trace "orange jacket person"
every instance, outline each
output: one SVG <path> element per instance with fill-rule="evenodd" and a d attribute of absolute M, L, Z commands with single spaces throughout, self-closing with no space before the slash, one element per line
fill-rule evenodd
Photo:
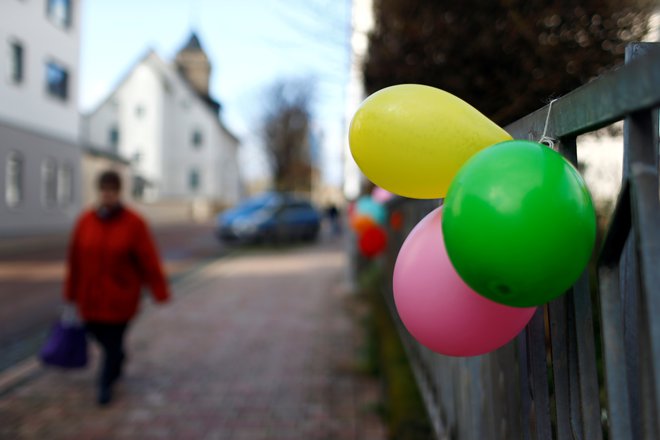
<path fill-rule="evenodd" d="M 145 221 L 136 213 L 122 205 L 120 198 L 121 180 L 117 172 L 107 171 L 100 175 L 98 182 L 100 202 L 97 208 L 84 212 L 76 224 L 69 247 L 67 275 L 64 290 L 65 300 L 75 303 L 88 332 L 96 339 L 103 349 L 104 356 L 99 377 L 98 404 L 107 405 L 112 400 L 112 385 L 120 377 L 125 356 L 123 339 L 125 331 L 130 321 L 137 313 L 143 284 L 147 284 L 157 302 L 166 302 L 169 298 L 168 288 L 161 266 L 157 250 Z"/>

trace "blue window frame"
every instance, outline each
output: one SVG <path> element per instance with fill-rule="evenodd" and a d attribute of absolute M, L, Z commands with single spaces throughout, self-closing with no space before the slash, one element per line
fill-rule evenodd
<path fill-rule="evenodd" d="M 46 64 L 46 80 L 47 92 L 52 96 L 62 100 L 68 100 L 68 89 L 69 75 L 67 69 L 55 62 L 51 61 Z"/>
<path fill-rule="evenodd" d="M 61 28 L 68 28 L 71 26 L 72 16 L 72 0 L 47 0 L 47 15 L 51 21 Z"/>

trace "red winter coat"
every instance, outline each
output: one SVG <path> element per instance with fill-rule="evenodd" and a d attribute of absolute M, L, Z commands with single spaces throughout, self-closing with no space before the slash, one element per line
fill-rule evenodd
<path fill-rule="evenodd" d="M 79 219 L 69 246 L 68 267 L 64 291 L 65 300 L 76 303 L 81 316 L 86 321 L 113 322 L 126 322 L 136 314 L 139 306 L 142 284 L 147 284 L 157 302 L 166 302 L 169 298 L 168 287 L 162 270 L 157 251 L 146 224 L 139 215 L 127 208 L 123 209 L 110 218 L 102 220 L 95 211 L 86 211 Z"/>

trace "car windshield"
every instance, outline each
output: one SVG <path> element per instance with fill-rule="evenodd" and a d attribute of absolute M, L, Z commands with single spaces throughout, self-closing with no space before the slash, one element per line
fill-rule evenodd
<path fill-rule="evenodd" d="M 242 203 L 238 205 L 236 209 L 242 212 L 253 212 L 259 210 L 268 206 L 274 203 L 275 197 L 272 193 L 266 193 L 247 200 Z"/>

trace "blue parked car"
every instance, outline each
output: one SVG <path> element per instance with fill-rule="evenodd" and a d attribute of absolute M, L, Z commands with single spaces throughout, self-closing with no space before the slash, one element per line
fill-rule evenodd
<path fill-rule="evenodd" d="M 216 232 L 219 239 L 224 242 L 259 242 L 264 241 L 285 242 L 300 240 L 313 241 L 318 237 L 321 221 L 321 216 L 319 212 L 310 201 L 288 193 L 272 192 L 267 192 L 246 200 L 235 207 L 220 214 L 217 219 L 217 227 Z"/>

